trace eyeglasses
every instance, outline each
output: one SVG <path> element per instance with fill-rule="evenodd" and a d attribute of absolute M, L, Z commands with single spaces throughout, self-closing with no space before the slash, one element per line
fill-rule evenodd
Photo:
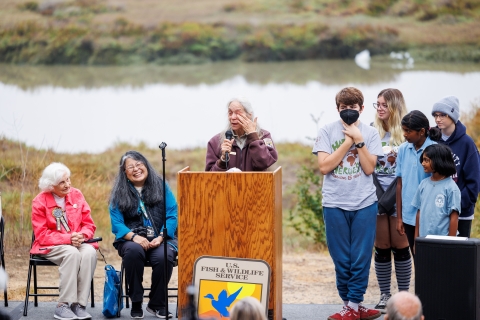
<path fill-rule="evenodd" d="M 139 161 L 140 162 L 137 162 L 133 165 L 129 165 L 129 166 L 124 169 L 129 172 L 133 172 L 136 169 L 138 169 L 144 166 L 144 163 Z"/>
<path fill-rule="evenodd" d="M 382 109 L 386 110 L 388 108 L 387 105 L 383 105 L 378 103 L 373 103 L 374 110 L 375 109 Z"/>
<path fill-rule="evenodd" d="M 441 113 L 436 113 L 434 114 L 433 115 L 434 119 L 438 118 L 441 119 L 445 119 L 447 116 L 447 114 Z"/>

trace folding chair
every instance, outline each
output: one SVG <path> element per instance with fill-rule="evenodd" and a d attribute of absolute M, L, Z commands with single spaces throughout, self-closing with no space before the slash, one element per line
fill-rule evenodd
<path fill-rule="evenodd" d="M 120 308 L 121 300 L 125 297 L 125 308 L 129 309 L 129 292 L 128 283 L 126 280 L 126 276 L 124 272 L 124 266 L 122 261 L 121 268 L 120 279 L 121 289 L 119 293 L 118 306 L 117 317 L 120 317 Z M 176 318 L 178 318 L 178 287 L 174 288 L 168 288 L 168 291 L 177 291 L 177 295 L 168 295 L 168 298 L 177 298 Z M 176 254 L 174 262 L 174 267 L 178 267 L 178 254 Z M 150 261 L 145 261 L 145 267 L 152 267 Z M 151 290 L 151 288 L 144 288 L 144 291 Z M 144 298 L 149 297 L 145 293 Z"/>
<path fill-rule="evenodd" d="M 4 219 L 2 215 L 0 222 L 0 246 L 1 264 L 1 268 L 2 266 L 5 270 L 4 250 Z M 8 300 L 7 291 L 7 287 L 5 287 L 4 290 L 4 303 L 5 307 L 8 307 Z M 0 203 L 1 205 L 1 200 Z M 0 210 L 1 212 L 1 208 Z"/>
<path fill-rule="evenodd" d="M 52 293 L 45 293 L 41 294 L 37 292 L 40 289 L 54 289 L 58 290 L 60 288 L 58 286 L 54 287 L 50 286 L 38 286 L 37 281 L 37 266 L 53 266 L 58 267 L 57 265 L 50 261 L 40 255 L 34 255 L 30 254 L 28 275 L 26 292 L 26 296 L 24 306 L 24 310 L 23 315 L 27 316 L 29 300 L 30 295 L 34 297 L 34 306 L 37 307 L 38 305 L 38 297 L 53 296 L 59 296 L 59 293 L 54 294 Z M 95 306 L 94 301 L 94 282 L 92 277 L 91 286 L 91 305 L 92 309 Z M 30 293 L 30 287 L 32 271 L 33 269 L 33 276 L 34 288 L 33 293 Z M 34 233 L 32 232 L 32 246 L 35 239 Z"/>

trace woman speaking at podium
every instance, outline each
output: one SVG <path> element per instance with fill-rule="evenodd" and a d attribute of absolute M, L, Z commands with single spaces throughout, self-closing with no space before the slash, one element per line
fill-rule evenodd
<path fill-rule="evenodd" d="M 229 101 L 227 105 L 228 117 L 228 124 L 224 130 L 209 140 L 207 148 L 206 163 L 205 171 L 225 171 L 231 168 L 237 168 L 243 171 L 265 171 L 277 161 L 278 155 L 269 132 L 260 128 L 250 103 L 243 99 L 235 99 Z"/>

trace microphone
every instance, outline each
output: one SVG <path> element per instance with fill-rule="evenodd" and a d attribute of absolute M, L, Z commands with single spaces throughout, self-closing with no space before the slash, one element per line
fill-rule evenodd
<path fill-rule="evenodd" d="M 226 139 L 231 140 L 233 137 L 233 132 L 231 130 L 227 130 L 225 133 L 225 135 Z M 229 153 L 230 152 L 226 152 L 225 155 L 225 161 L 228 169 Z"/>

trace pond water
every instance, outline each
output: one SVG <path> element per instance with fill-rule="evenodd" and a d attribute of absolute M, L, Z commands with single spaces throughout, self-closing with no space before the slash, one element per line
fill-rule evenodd
<path fill-rule="evenodd" d="M 461 112 L 467 112 L 480 96 L 480 64 L 429 64 L 409 66 L 385 61 L 372 62 L 369 70 L 364 70 L 351 61 L 327 61 L 261 63 L 225 62 L 201 65 L 171 66 L 88 67 L 70 66 L 22 66 L 0 65 L 0 134 L 40 148 L 51 148 L 58 152 L 101 152 L 119 142 L 137 143 L 142 141 L 153 147 L 164 141 L 172 148 L 178 149 L 205 146 L 208 140 L 226 125 L 226 103 L 231 97 L 244 96 L 251 101 L 260 124 L 272 133 L 274 141 L 312 143 L 308 138 L 316 136 L 317 127 L 338 119 L 334 98 L 336 93 L 345 86 L 357 86 L 364 94 L 366 108 L 360 119 L 368 124 L 372 121 L 375 113 L 373 106 L 379 91 L 389 87 L 400 89 L 403 93 L 409 110 L 418 109 L 425 113 L 434 125 L 430 112 L 434 102 L 447 95 L 455 95 L 460 98 Z M 319 118 L 317 124 L 312 118 Z"/>

